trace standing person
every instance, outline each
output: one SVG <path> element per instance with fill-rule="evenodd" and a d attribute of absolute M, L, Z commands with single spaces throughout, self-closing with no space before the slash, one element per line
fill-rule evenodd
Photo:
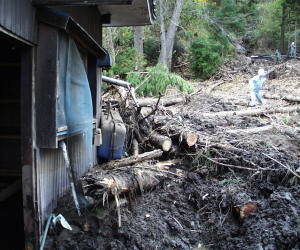
<path fill-rule="evenodd" d="M 295 41 L 294 43 L 293 41 L 289 47 L 289 56 L 291 57 L 295 57 L 296 55 L 296 48 Z"/>
<path fill-rule="evenodd" d="M 251 79 L 249 80 L 250 88 L 250 93 L 251 101 L 249 105 L 253 107 L 256 106 L 256 101 L 258 101 L 258 104 L 262 105 L 263 104 L 263 100 L 261 95 L 260 92 L 266 79 L 266 76 L 267 74 L 264 69 L 263 70 L 262 68 L 258 70 L 258 74 Z"/>
<path fill-rule="evenodd" d="M 276 49 L 275 54 L 275 58 L 276 64 L 279 64 L 281 61 L 281 54 L 278 49 Z"/>

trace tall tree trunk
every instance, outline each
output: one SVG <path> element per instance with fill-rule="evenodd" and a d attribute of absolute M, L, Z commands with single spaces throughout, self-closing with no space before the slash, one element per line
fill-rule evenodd
<path fill-rule="evenodd" d="M 176 32 L 179 22 L 183 6 L 183 0 L 176 0 L 175 6 L 173 12 L 169 27 L 168 26 L 167 34 L 165 30 L 164 15 L 165 11 L 164 10 L 165 6 L 163 0 L 160 0 L 161 16 L 161 22 L 160 26 L 161 30 L 161 50 L 159 58 L 158 63 L 162 63 L 166 65 L 169 69 L 171 68 L 173 51 Z"/>
<path fill-rule="evenodd" d="M 282 12 L 281 29 L 281 37 L 280 41 L 281 53 L 284 54 L 285 52 L 285 29 L 287 13 L 287 5 L 284 1 L 282 4 Z"/>
<path fill-rule="evenodd" d="M 108 49 L 110 56 L 112 65 L 116 64 L 115 63 L 115 56 L 116 58 L 115 48 L 113 40 L 114 32 L 114 28 L 110 27 L 109 28 L 105 28 L 103 32 L 103 46 Z"/>
<path fill-rule="evenodd" d="M 142 26 L 135 26 L 134 29 L 134 47 L 138 55 L 136 59 L 136 63 L 135 70 L 136 70 L 140 71 L 142 67 L 142 63 L 143 51 L 143 41 L 144 39 Z"/>
<path fill-rule="evenodd" d="M 183 6 L 183 0 L 177 0 L 176 3 L 171 20 L 171 22 L 168 28 L 167 37 L 167 65 L 170 70 L 172 63 L 172 58 L 174 45 L 177 27 L 178 27 Z"/>
<path fill-rule="evenodd" d="M 296 48 L 295 49 L 295 56 L 297 56 L 297 17 L 295 17 L 295 29 L 294 33 L 295 31 L 295 36 L 294 40 Z"/>
<path fill-rule="evenodd" d="M 164 18 L 165 16 L 165 2 L 164 0 L 160 0 L 159 4 L 160 6 L 160 41 L 161 45 L 159 58 L 157 62 L 165 65 L 167 65 L 166 43 L 166 39 L 165 22 Z"/>

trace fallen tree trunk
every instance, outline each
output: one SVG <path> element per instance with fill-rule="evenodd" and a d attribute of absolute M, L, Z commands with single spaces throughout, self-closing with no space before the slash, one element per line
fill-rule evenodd
<path fill-rule="evenodd" d="M 89 171 L 86 175 L 81 178 L 85 195 L 90 196 L 97 200 L 101 199 L 102 201 L 105 196 L 107 198 L 112 195 L 116 196 L 133 191 L 134 192 L 138 191 L 143 192 L 152 188 L 159 184 L 163 180 L 172 176 L 180 176 L 184 175 L 184 171 L 172 167 L 181 163 L 181 160 L 172 160 L 174 161 L 159 162 L 156 164 L 152 165 L 148 163 L 144 163 L 143 165 L 136 165 L 126 168 L 116 170 L 106 171 L 99 171 L 94 168 Z M 170 171 L 171 167 L 173 172 Z"/>
<path fill-rule="evenodd" d="M 267 93 L 263 95 L 263 96 L 268 99 L 272 99 L 281 100 L 279 99 L 295 102 L 300 102 L 300 97 L 298 96 L 288 95 L 284 96 L 286 95 L 272 95 Z"/>
<path fill-rule="evenodd" d="M 163 151 L 159 149 L 152 151 L 143 153 L 136 156 L 132 156 L 127 158 L 123 158 L 121 159 L 115 160 L 96 166 L 96 168 L 106 169 L 110 169 L 122 167 L 127 166 L 140 162 L 156 158 L 160 157 L 162 155 Z"/>
<path fill-rule="evenodd" d="M 265 109 L 252 109 L 236 111 L 226 111 L 211 113 L 204 113 L 200 116 L 203 118 L 210 118 L 221 117 L 240 116 L 252 116 L 264 114 L 281 113 L 286 113 L 291 112 L 300 111 L 300 106 L 298 105 L 294 105 L 296 106 L 291 106 L 275 108 Z"/>
<path fill-rule="evenodd" d="M 244 129 L 236 129 L 224 131 L 227 133 L 248 134 L 250 134 L 264 132 L 274 129 L 275 129 L 281 133 L 300 141 L 300 136 L 299 132 L 300 132 L 295 129 L 285 126 L 274 123 L 274 124 L 267 125 L 265 126 L 252 128 Z M 210 148 L 218 148 L 224 151 L 241 152 L 245 151 L 241 148 L 237 148 L 231 145 L 218 143 L 210 142 L 209 143 L 204 140 L 199 139 L 198 142 L 201 146 L 204 146 Z"/>
<path fill-rule="evenodd" d="M 237 129 L 227 130 L 226 133 L 243 134 L 253 134 L 263 132 L 269 131 L 273 129 L 275 127 L 272 125 L 265 125 L 267 126 L 258 127 L 243 129 Z"/>
<path fill-rule="evenodd" d="M 172 145 L 172 141 L 169 137 L 165 136 L 153 131 L 149 136 L 149 139 L 150 143 L 157 147 L 161 148 L 164 152 L 168 152 L 171 149 Z"/>
<path fill-rule="evenodd" d="M 121 227 L 122 223 L 120 206 L 121 206 L 120 200 L 120 195 L 128 193 L 131 194 L 142 193 L 155 187 L 171 175 L 182 176 L 185 172 L 175 169 L 176 173 L 168 171 L 169 167 L 177 163 L 173 162 L 160 165 L 153 165 L 147 164 L 139 165 L 135 165 L 129 168 L 125 168 L 121 170 L 109 171 L 98 171 L 93 169 L 81 178 L 83 185 L 85 195 L 93 198 L 99 204 L 102 200 L 103 206 L 106 201 L 111 201 L 114 197 L 118 218 L 118 226 Z"/>
<path fill-rule="evenodd" d="M 180 103 L 184 103 L 186 102 L 186 98 L 184 97 L 169 97 L 167 98 L 162 98 L 161 101 L 160 105 L 168 107 L 166 106 L 169 106 L 174 105 Z M 158 98 L 154 98 L 148 99 L 150 98 L 145 98 L 143 99 L 138 99 L 139 106 L 142 107 L 151 107 L 156 105 L 157 103 Z"/>
<path fill-rule="evenodd" d="M 161 183 L 158 177 L 164 175 L 159 172 L 146 169 L 141 169 L 135 168 L 133 169 L 125 169 L 121 171 L 112 172 L 105 174 L 98 175 L 94 174 L 83 177 L 84 184 L 83 187 L 86 195 L 94 198 L 95 199 L 102 199 L 105 193 L 109 196 L 110 195 L 117 195 L 130 192 L 131 191 L 143 191 L 151 188 Z"/>
<path fill-rule="evenodd" d="M 286 135 L 300 141 L 300 131 L 292 128 L 288 126 L 278 125 L 280 124 L 275 124 L 274 126 L 277 130 Z"/>

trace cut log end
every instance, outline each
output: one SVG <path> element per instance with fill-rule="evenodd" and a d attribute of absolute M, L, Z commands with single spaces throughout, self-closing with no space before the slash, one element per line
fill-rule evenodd
<path fill-rule="evenodd" d="M 165 152 L 171 151 L 170 150 L 172 146 L 172 141 L 170 140 L 166 140 L 162 143 L 161 147 L 162 145 L 162 150 Z"/>
<path fill-rule="evenodd" d="M 185 140 L 187 145 L 190 147 L 194 146 L 197 142 L 198 138 L 198 136 L 196 134 L 192 133 L 187 133 L 189 134 L 185 134 L 184 137 Z"/>
<path fill-rule="evenodd" d="M 172 141 L 169 137 L 165 136 L 153 131 L 150 136 L 150 143 L 157 147 L 161 148 L 164 152 L 168 152 L 171 149 L 172 145 Z"/>

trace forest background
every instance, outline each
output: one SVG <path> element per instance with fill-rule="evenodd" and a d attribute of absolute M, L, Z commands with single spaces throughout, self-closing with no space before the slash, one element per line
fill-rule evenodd
<path fill-rule="evenodd" d="M 241 53 L 248 56 L 254 54 L 265 54 L 274 55 L 277 48 L 283 54 L 287 54 L 291 41 L 300 42 L 300 0 L 156 0 L 156 12 L 157 18 L 155 24 L 151 26 L 129 27 L 116 27 L 104 28 L 103 35 L 103 46 L 109 51 L 113 67 L 104 75 L 117 77 L 126 80 L 134 85 L 138 94 L 145 96 L 156 96 L 164 93 L 168 86 L 173 86 L 187 93 L 194 91 L 190 80 L 208 79 L 227 61 Z"/>

